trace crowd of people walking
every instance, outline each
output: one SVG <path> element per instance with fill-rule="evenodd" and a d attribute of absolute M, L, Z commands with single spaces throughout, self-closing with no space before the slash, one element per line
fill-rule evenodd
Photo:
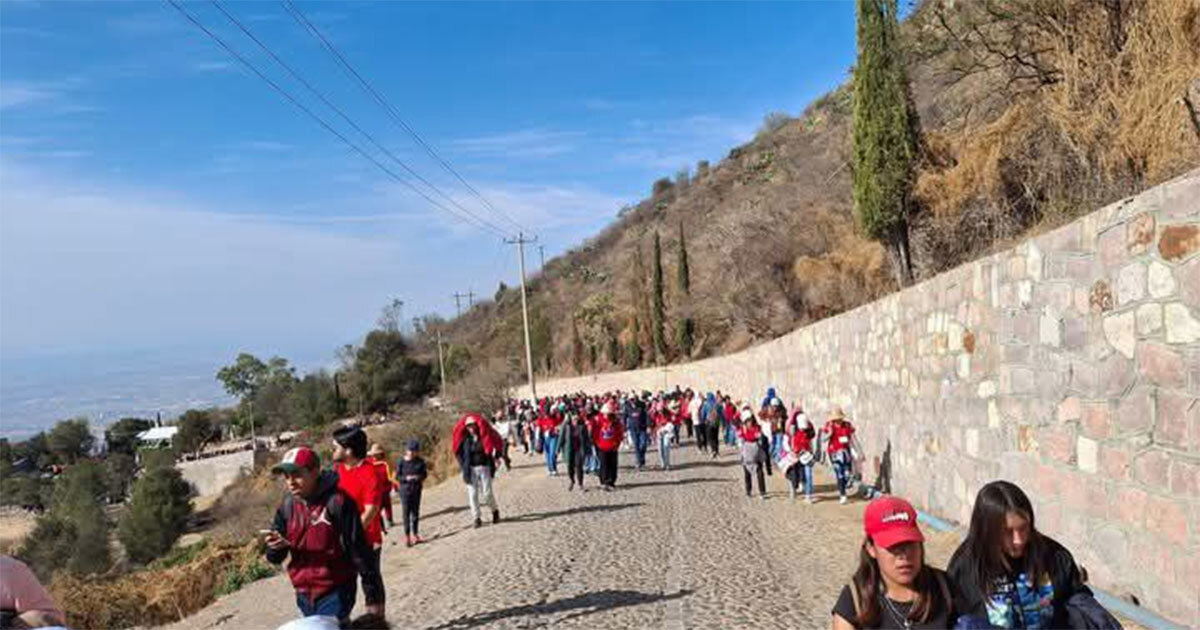
<path fill-rule="evenodd" d="M 818 501 L 814 466 L 828 463 L 836 480 L 837 501 L 844 504 L 857 494 L 863 453 L 852 421 L 841 407 L 832 407 L 818 428 L 798 402 L 789 409 L 773 387 L 756 406 L 721 392 L 614 392 L 602 395 L 579 394 L 532 400 L 511 400 L 491 414 L 465 413 L 454 426 L 451 448 L 457 460 L 473 527 L 502 522 L 493 480 L 501 466 L 510 467 L 509 448 L 542 458 L 547 476 L 558 477 L 560 459 L 567 471 L 567 492 L 585 492 L 592 482 L 608 493 L 619 487 L 619 451 L 631 452 L 635 471 L 647 469 L 650 444 L 657 445 L 659 470 L 672 470 L 672 452 L 692 440 L 701 457 L 718 459 L 724 446 L 736 453 L 746 496 L 767 498 L 766 477 L 782 470 L 791 500 Z M 858 566 L 832 608 L 832 628 L 997 628 L 1121 627 L 1095 600 L 1068 550 L 1036 529 L 1032 504 L 1018 486 L 999 480 L 982 487 L 976 500 L 968 534 L 945 572 L 927 565 L 916 511 L 903 498 L 886 496 L 874 499 L 865 508 Z M 395 490 L 401 504 L 406 546 L 424 543 L 419 531 L 422 484 L 429 473 L 418 442 L 412 440 L 394 467 L 378 444 L 370 447 L 363 429 L 349 426 L 333 433 L 334 470 L 322 471 L 315 450 L 305 447 L 292 448 L 274 470 L 285 478 L 290 495 L 278 509 L 271 529 L 262 532 L 268 560 L 278 563 L 290 558 L 288 569 L 301 615 L 325 617 L 333 624 L 346 624 L 361 585 L 369 616 L 385 619 L 384 585 L 379 563 L 384 531 L 392 527 L 391 496 Z"/>

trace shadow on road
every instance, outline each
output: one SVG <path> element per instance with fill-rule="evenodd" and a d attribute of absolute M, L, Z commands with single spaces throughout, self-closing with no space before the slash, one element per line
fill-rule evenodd
<path fill-rule="evenodd" d="M 576 507 L 568 509 L 535 513 L 509 517 L 505 520 L 509 522 L 533 522 L 553 518 L 578 514 L 598 512 L 611 512 L 638 507 L 645 505 L 644 503 L 622 503 L 620 504 L 606 504 L 583 506 Z"/>
<path fill-rule="evenodd" d="M 686 485 L 700 483 L 709 483 L 728 482 L 732 480 L 726 479 L 707 477 L 697 477 L 674 480 L 665 479 L 652 481 L 624 483 L 619 483 L 616 489 L 631 489 L 648 487 Z"/>
<path fill-rule="evenodd" d="M 740 466 L 740 461 L 736 459 L 722 460 L 710 460 L 704 461 L 698 461 L 686 462 L 672 466 L 672 469 L 679 470 L 683 470 L 695 468 L 708 468 L 706 467 L 722 468 Z"/>
<path fill-rule="evenodd" d="M 429 514 L 421 516 L 422 520 L 430 519 L 438 516 L 454 514 L 468 510 L 468 506 L 450 506 Z"/>
<path fill-rule="evenodd" d="M 548 602 L 520 605 L 480 614 L 460 617 L 438 626 L 433 630 L 449 630 L 492 625 L 506 619 L 539 615 L 552 615 L 565 612 L 572 613 L 554 620 L 557 623 L 599 612 L 620 608 L 681 598 L 690 595 L 693 591 L 686 589 L 673 594 L 647 593 L 628 590 L 616 590 L 608 589 L 579 595 Z"/>

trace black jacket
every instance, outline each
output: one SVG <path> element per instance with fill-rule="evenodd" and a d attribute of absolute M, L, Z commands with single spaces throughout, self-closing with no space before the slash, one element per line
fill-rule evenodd
<path fill-rule="evenodd" d="M 1083 583 L 1081 573 L 1069 551 L 1059 543 L 1047 536 L 1042 535 L 1045 545 L 1044 553 L 1047 559 L 1044 565 L 1049 575 L 1054 591 L 1052 600 L 1053 614 L 1049 627 L 1056 628 L 1070 627 L 1066 605 L 1070 597 L 1080 593 L 1089 595 L 1093 594 Z M 960 614 L 987 620 L 986 598 L 985 590 L 972 573 L 968 557 L 970 553 L 965 543 L 956 550 L 950 561 L 947 572 L 961 594 L 963 607 Z M 1036 584 L 1037 578 L 1031 578 Z"/>
<path fill-rule="evenodd" d="M 561 426 L 558 444 L 559 452 L 568 466 L 578 458 L 584 458 L 591 448 L 591 433 L 586 424 L 581 421 L 577 426 L 569 422 Z M 578 433 L 578 449 L 572 449 L 570 445 Z"/>
<path fill-rule="evenodd" d="M 463 481 L 467 484 L 473 484 L 472 469 L 472 451 L 477 443 L 482 450 L 482 440 L 467 433 L 462 439 L 456 456 L 460 467 Z M 495 460 L 483 450 L 482 461 L 479 465 L 486 465 L 489 469 L 489 471 L 493 476 L 495 472 Z M 479 457 L 478 450 L 474 456 Z"/>

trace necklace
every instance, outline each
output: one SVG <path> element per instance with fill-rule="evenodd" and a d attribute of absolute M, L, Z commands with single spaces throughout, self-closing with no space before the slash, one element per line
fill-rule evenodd
<path fill-rule="evenodd" d="M 903 625 L 905 630 L 911 630 L 912 626 L 912 622 L 907 615 L 902 615 L 890 599 L 885 595 L 881 593 L 879 597 L 896 621 Z"/>

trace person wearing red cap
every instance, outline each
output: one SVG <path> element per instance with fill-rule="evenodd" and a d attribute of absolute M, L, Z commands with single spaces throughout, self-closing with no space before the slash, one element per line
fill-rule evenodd
<path fill-rule="evenodd" d="M 614 488 L 617 477 L 619 449 L 624 436 L 624 429 L 621 422 L 616 416 L 615 404 L 611 401 L 606 401 L 601 412 L 594 420 L 592 431 L 592 441 L 598 453 L 600 466 L 599 477 L 600 484 L 606 491 L 610 491 Z"/>
<path fill-rule="evenodd" d="M 467 488 L 469 506 L 475 528 L 482 527 L 481 502 L 491 509 L 493 525 L 500 523 L 500 514 L 493 487 L 493 481 L 499 449 L 500 437 L 485 422 L 482 417 L 475 414 L 468 414 L 460 420 L 463 428 L 458 442 L 454 447 L 464 482 Z"/>
<path fill-rule="evenodd" d="M 361 575 L 368 612 L 383 617 L 383 587 L 374 553 L 361 522 L 357 505 L 349 495 L 338 487 L 338 476 L 330 471 L 321 471 L 318 456 L 311 448 L 297 447 L 288 451 L 271 472 L 284 476 L 289 494 L 275 513 L 271 529 L 265 532 L 266 559 L 273 564 L 280 564 L 289 559 L 287 572 L 296 592 L 297 606 L 303 616 L 319 615 L 338 618 L 343 623 L 348 620 L 357 596 L 356 579 Z"/>
<path fill-rule="evenodd" d="M 953 628 L 958 617 L 954 594 L 944 572 L 926 565 L 924 561 L 924 538 L 918 526 L 916 512 L 908 502 L 897 497 L 885 496 L 868 503 L 863 519 L 865 538 L 861 546 L 859 565 L 850 582 L 843 589 L 832 611 L 832 630 L 875 628 L 900 630 Z"/>

